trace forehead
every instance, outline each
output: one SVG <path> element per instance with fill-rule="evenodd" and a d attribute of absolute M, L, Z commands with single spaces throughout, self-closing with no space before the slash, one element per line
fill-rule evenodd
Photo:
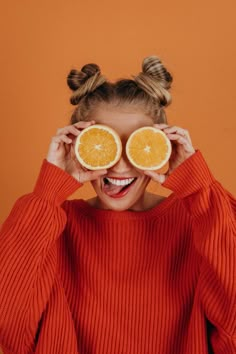
<path fill-rule="evenodd" d="M 113 108 L 109 107 L 107 108 L 102 108 L 96 109 L 93 113 L 89 118 L 91 120 L 95 120 L 96 123 L 100 124 L 104 124 L 116 130 L 118 134 L 122 137 L 128 136 L 135 130 L 144 126 L 153 126 L 153 119 L 142 112 L 129 109 L 121 108 Z"/>

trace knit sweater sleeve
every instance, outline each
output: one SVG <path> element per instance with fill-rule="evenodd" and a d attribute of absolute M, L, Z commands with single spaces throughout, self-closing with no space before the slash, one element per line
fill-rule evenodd
<path fill-rule="evenodd" d="M 196 153 L 189 158 L 172 173 L 162 185 L 173 191 L 182 201 L 185 208 L 190 215 L 192 220 L 194 244 L 202 259 L 198 287 L 200 299 L 205 315 L 212 325 L 213 330 L 211 331 L 210 340 L 214 353 L 236 353 L 236 223 L 235 219 L 236 211 L 236 202 L 232 195 L 224 189 L 220 183 L 216 181 L 209 169 L 200 151 L 196 151 Z"/>
<path fill-rule="evenodd" d="M 42 313 L 48 300 L 54 281 L 54 276 L 56 268 L 56 250 L 55 243 L 65 227 L 67 217 L 60 204 L 81 185 L 76 180 L 64 171 L 44 160 L 38 179 L 33 192 L 20 198 L 15 204 L 9 216 L 1 227 L 0 238 L 0 345 L 5 353 L 19 353 L 30 352 L 34 348 L 28 346 L 32 345 Z"/>

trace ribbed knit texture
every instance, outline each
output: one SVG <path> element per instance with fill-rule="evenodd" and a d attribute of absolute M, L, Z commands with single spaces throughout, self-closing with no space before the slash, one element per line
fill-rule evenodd
<path fill-rule="evenodd" d="M 236 226 L 235 221 L 236 203 L 233 197 L 214 179 L 200 151 L 197 152 L 176 169 L 163 185 L 174 192 L 169 197 L 151 210 L 140 212 L 127 211 L 121 212 L 95 209 L 82 200 L 65 201 L 80 185 L 75 179 L 56 167 L 44 161 L 34 192 L 19 199 L 1 229 L 0 245 L 0 347 L 4 354 L 208 354 L 236 354 Z"/>

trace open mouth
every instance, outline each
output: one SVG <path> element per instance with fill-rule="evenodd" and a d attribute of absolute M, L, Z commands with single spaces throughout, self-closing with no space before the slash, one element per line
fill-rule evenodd
<path fill-rule="evenodd" d="M 126 195 L 129 191 L 132 185 L 136 182 L 137 178 L 131 177 L 133 178 L 121 178 L 123 179 L 117 178 L 111 178 L 105 177 L 103 180 L 104 184 L 103 185 L 103 192 L 109 196 L 113 198 L 120 198 Z"/>

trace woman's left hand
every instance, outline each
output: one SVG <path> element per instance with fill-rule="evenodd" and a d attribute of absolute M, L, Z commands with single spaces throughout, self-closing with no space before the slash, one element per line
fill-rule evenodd
<path fill-rule="evenodd" d="M 164 183 L 168 176 L 180 165 L 188 158 L 195 153 L 195 149 L 193 148 L 191 139 L 188 131 L 180 127 L 174 126 L 170 126 L 166 124 L 155 124 L 154 127 L 162 130 L 168 137 L 172 144 L 172 152 L 171 156 L 169 160 L 169 170 L 164 174 L 159 174 L 154 171 L 145 171 L 144 173 L 150 177 L 155 181 L 160 183 Z"/>

